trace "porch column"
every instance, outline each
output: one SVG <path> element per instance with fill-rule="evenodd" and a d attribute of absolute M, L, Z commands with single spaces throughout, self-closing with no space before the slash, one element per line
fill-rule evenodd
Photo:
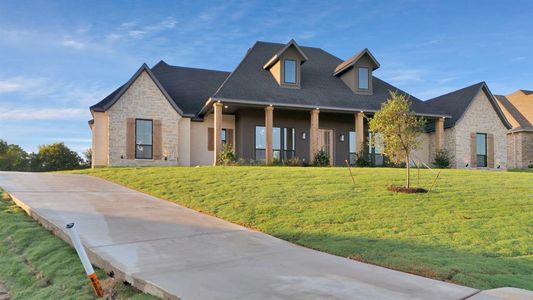
<path fill-rule="evenodd" d="M 214 110 L 214 132 L 213 136 L 214 140 L 213 146 L 214 144 L 214 158 L 213 165 L 216 165 L 220 155 L 220 153 L 222 150 L 222 142 L 221 138 L 222 128 L 222 112 L 223 104 L 219 102 L 217 102 L 213 104 Z"/>
<path fill-rule="evenodd" d="M 315 109 L 310 112 L 311 116 L 310 127 L 309 141 L 310 145 L 310 163 L 313 163 L 314 157 L 317 152 L 318 152 L 319 148 L 319 109 Z"/>
<path fill-rule="evenodd" d="M 356 135 L 355 144 L 356 154 L 363 153 L 364 141 L 364 127 L 363 129 L 364 123 L 364 114 L 362 111 L 360 112 L 355 113 L 355 129 Z"/>
<path fill-rule="evenodd" d="M 444 145 L 444 118 L 437 118 L 435 121 L 435 148 L 437 151 L 442 149 Z"/>
<path fill-rule="evenodd" d="M 267 165 L 271 164 L 273 159 L 273 112 L 274 108 L 271 106 L 267 106 L 269 107 L 265 107 L 265 126 L 266 148 L 265 146 L 266 151 L 265 156 Z"/>

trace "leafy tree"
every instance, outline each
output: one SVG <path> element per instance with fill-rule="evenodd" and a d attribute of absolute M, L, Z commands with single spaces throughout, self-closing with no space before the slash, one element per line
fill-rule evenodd
<path fill-rule="evenodd" d="M 39 150 L 36 156 L 33 156 L 32 161 L 32 169 L 35 171 L 53 171 L 73 169 L 78 169 L 83 168 L 83 161 L 81 157 L 74 151 L 70 150 L 63 142 L 39 146 Z"/>
<path fill-rule="evenodd" d="M 382 104 L 381 108 L 369 122 L 369 130 L 374 133 L 378 133 L 379 143 L 383 145 L 383 154 L 396 163 L 405 162 L 406 168 L 406 187 L 410 188 L 410 158 L 411 154 L 419 145 L 419 136 L 426 122 L 425 119 L 416 117 L 415 113 L 410 110 L 411 103 L 406 96 L 395 91 L 393 92 L 389 91 L 389 98 L 386 102 Z M 376 143 L 376 141 L 371 141 L 371 143 Z"/>
<path fill-rule="evenodd" d="M 29 166 L 29 156 L 27 152 L 23 150 L 20 146 L 13 144 L 8 144 L 5 140 L 0 140 L 0 170 L 15 171 L 24 171 L 28 170 Z"/>

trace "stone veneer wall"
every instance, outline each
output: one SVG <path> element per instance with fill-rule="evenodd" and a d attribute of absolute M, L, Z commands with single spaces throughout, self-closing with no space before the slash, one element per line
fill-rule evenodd
<path fill-rule="evenodd" d="M 174 109 L 147 73 L 144 70 L 129 88 L 113 106 L 107 112 L 109 119 L 109 166 L 134 166 L 157 165 L 178 165 L 178 142 L 179 132 L 178 124 L 181 117 Z M 126 159 L 126 141 L 127 119 L 129 118 L 159 119 L 162 123 L 162 143 L 163 155 L 168 154 L 168 160 Z"/>
<path fill-rule="evenodd" d="M 460 168 L 464 168 L 466 164 L 470 164 L 471 155 L 470 148 L 470 135 L 472 132 L 494 134 L 494 158 L 495 168 L 499 165 L 503 168 L 507 168 L 507 134 L 508 130 L 503 123 L 495 111 L 483 89 L 481 89 L 472 101 L 469 107 L 455 126 L 455 150 L 453 155 L 455 156 L 455 167 Z"/>

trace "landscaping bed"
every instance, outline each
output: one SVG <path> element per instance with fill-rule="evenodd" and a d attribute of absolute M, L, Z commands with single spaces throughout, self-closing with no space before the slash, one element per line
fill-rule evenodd
<path fill-rule="evenodd" d="M 353 168 L 355 186 L 346 168 L 282 167 L 201 167 L 197 168 L 174 167 L 112 168 L 88 170 L 75 172 L 98 176 L 165 199 L 247 226 L 304 246 L 377 265 L 482 289 L 506 286 L 533 289 L 533 173 L 477 171 L 473 170 L 443 170 L 431 192 L 423 194 L 406 194 L 387 191 L 388 185 L 403 185 L 405 169 L 367 168 Z M 435 172 L 423 170 L 412 178 L 413 185 L 429 189 L 435 177 Z"/>
<path fill-rule="evenodd" d="M 10 200 L 0 188 L 0 283 L 7 289 L 10 299 L 95 299 L 95 295 L 75 250 L 66 243 L 49 232 L 28 216 Z M 139 292 L 130 286 L 107 276 L 102 270 L 97 270 L 97 274 L 106 293 L 107 299 L 158 299 Z"/>

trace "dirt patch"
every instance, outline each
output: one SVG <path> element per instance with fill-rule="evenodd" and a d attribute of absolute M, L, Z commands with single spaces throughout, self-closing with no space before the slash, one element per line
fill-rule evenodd
<path fill-rule="evenodd" d="M 393 192 L 406 193 L 410 194 L 411 193 L 425 193 L 429 192 L 425 189 L 423 188 L 408 188 L 401 186 L 390 186 L 386 189 Z"/>
<path fill-rule="evenodd" d="M 10 297 L 7 291 L 1 282 L 0 283 L 0 300 L 9 300 L 10 298 Z"/>

